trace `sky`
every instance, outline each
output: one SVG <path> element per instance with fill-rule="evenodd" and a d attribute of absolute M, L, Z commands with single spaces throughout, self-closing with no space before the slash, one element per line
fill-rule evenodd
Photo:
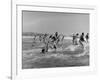
<path fill-rule="evenodd" d="M 88 33 L 89 31 L 89 14 L 83 13 L 69 13 L 49 12 L 33 11 L 23 11 L 22 14 L 23 17 L 22 18 L 23 24 L 22 22 L 23 26 L 22 25 L 23 29 L 23 32 L 30 32 L 45 33 L 53 33 L 58 32 L 64 34 L 80 33 L 85 32 L 83 33 Z"/>

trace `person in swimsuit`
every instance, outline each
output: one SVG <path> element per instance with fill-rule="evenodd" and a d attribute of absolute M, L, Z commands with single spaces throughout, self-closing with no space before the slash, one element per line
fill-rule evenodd
<path fill-rule="evenodd" d="M 89 33 L 87 33 L 85 37 L 86 39 L 87 44 L 88 43 L 89 37 Z"/>
<path fill-rule="evenodd" d="M 84 47 L 83 42 L 85 42 L 84 37 L 84 33 L 82 33 L 80 37 L 79 42 L 80 43 L 82 47 Z"/>
<path fill-rule="evenodd" d="M 78 40 L 79 36 L 78 32 L 75 37 L 75 45 L 78 45 Z"/>
<path fill-rule="evenodd" d="M 72 41 L 74 46 L 75 42 L 75 37 L 76 37 L 74 33 L 72 37 L 73 37 Z"/>

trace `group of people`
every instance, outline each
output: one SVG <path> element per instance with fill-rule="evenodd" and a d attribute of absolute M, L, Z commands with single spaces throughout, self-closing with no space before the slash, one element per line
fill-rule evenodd
<path fill-rule="evenodd" d="M 45 47 L 43 47 L 42 52 L 43 53 L 48 52 L 48 48 L 51 48 L 56 50 L 57 48 L 57 44 L 64 39 L 64 36 L 59 34 L 57 33 L 59 32 L 55 32 L 55 33 L 48 36 L 49 35 L 44 34 L 43 41 L 44 44 L 45 42 Z M 51 43 L 51 47 L 50 45 Z M 62 37 L 61 38 L 61 36 L 62 36 Z M 46 40 L 46 38 L 47 38 L 47 39 Z"/>
<path fill-rule="evenodd" d="M 89 41 L 89 33 L 86 34 L 86 36 L 83 32 L 80 36 L 77 32 L 77 34 L 73 34 L 73 36 L 71 37 L 73 37 L 72 41 L 74 45 L 78 45 L 79 44 L 83 47 L 84 47 L 83 43 L 85 42 L 88 43 Z"/>
<path fill-rule="evenodd" d="M 48 52 L 48 49 L 51 48 L 56 50 L 57 48 L 57 44 L 58 46 L 59 42 L 63 42 L 65 36 L 60 34 L 58 34 L 58 32 L 53 33 L 55 34 L 48 34 L 46 33 L 42 35 L 38 35 L 39 39 L 39 41 L 45 44 L 46 45 L 42 48 L 41 52 L 43 53 Z M 83 42 L 84 44 L 84 42 L 88 43 L 89 41 L 89 33 L 86 34 L 86 36 L 83 32 L 80 36 L 77 32 L 77 34 L 73 34 L 72 39 L 73 46 L 74 45 L 79 45 L 80 44 L 83 48 L 84 46 Z M 36 36 L 35 34 L 34 39 L 35 41 Z"/>

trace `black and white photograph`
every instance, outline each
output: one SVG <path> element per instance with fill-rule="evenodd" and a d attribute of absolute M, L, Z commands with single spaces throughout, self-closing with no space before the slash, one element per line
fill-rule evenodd
<path fill-rule="evenodd" d="M 90 37 L 89 30 L 89 15 L 90 17 L 89 13 L 84 13 L 58 12 L 40 11 L 33 11 L 23 10 L 22 13 L 22 69 L 35 69 L 48 68 L 73 67 L 78 67 L 89 66 L 90 64 L 89 41 Z"/>

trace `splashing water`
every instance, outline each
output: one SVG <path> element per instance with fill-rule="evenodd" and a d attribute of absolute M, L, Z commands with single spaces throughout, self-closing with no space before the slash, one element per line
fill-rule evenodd
<path fill-rule="evenodd" d="M 76 54 L 73 56 L 78 57 L 83 56 L 89 53 L 89 43 L 84 43 L 86 42 L 83 43 L 84 47 L 83 47 L 79 45 L 71 45 L 64 49 L 68 51 L 73 51 L 73 52 L 77 50 L 78 49 L 82 49 L 83 51 L 83 52 L 79 54 Z"/>

